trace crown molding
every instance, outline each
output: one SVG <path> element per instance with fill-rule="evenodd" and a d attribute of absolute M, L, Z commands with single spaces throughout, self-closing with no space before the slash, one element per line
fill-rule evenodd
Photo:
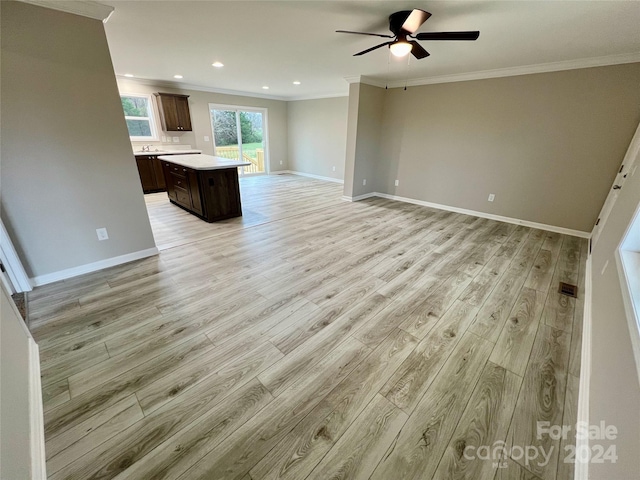
<path fill-rule="evenodd" d="M 640 52 L 606 56 L 585 58 L 565 61 L 488 70 L 458 74 L 410 79 L 407 81 L 399 81 L 389 82 L 388 88 L 398 88 L 406 86 L 415 86 L 476 80 L 533 74 L 588 68 L 640 62 Z"/>
<path fill-rule="evenodd" d="M 387 87 L 387 84 L 383 81 L 379 80 L 366 76 L 357 75 L 355 76 L 348 76 L 343 78 L 350 84 L 355 83 L 361 83 L 376 87 L 383 88 Z"/>
<path fill-rule="evenodd" d="M 311 95 L 292 97 L 287 98 L 286 101 L 296 101 L 311 100 L 315 100 L 333 98 L 344 98 L 349 96 L 347 91 L 342 93 L 322 94 L 315 95 Z"/>
<path fill-rule="evenodd" d="M 290 100 L 288 98 L 279 96 L 248 92 L 209 87 L 185 83 L 160 80 L 147 79 L 134 77 L 125 77 L 122 75 L 116 75 L 116 79 L 125 81 L 137 83 L 145 85 L 170 88 L 215 93 L 238 96 L 284 101 Z"/>
<path fill-rule="evenodd" d="M 100 3 L 88 0 L 18 0 L 20 1 L 38 6 L 65 12 L 99 20 L 106 23 L 115 9 L 114 7 Z"/>

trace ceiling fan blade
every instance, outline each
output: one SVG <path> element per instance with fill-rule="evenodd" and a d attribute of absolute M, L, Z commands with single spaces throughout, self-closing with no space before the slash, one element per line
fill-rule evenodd
<path fill-rule="evenodd" d="M 354 54 L 354 56 L 359 56 L 365 54 L 382 47 L 392 44 L 394 42 L 387 42 L 383 43 L 365 50 Z"/>
<path fill-rule="evenodd" d="M 411 41 L 409 42 L 412 46 L 411 54 L 417 59 L 421 59 L 430 56 L 429 52 L 424 49 L 417 41 Z"/>
<path fill-rule="evenodd" d="M 461 31 L 457 32 L 427 32 L 419 33 L 414 37 L 419 40 L 476 40 L 479 36 L 480 31 Z"/>
<path fill-rule="evenodd" d="M 431 13 L 418 9 L 413 9 L 409 15 L 402 25 L 401 29 L 412 34 L 431 16 Z"/>
<path fill-rule="evenodd" d="M 389 38 L 395 38 L 391 35 L 379 34 L 374 33 L 360 32 L 350 31 L 340 30 L 336 30 L 336 33 L 344 33 L 362 35 L 374 36 L 378 37 Z"/>

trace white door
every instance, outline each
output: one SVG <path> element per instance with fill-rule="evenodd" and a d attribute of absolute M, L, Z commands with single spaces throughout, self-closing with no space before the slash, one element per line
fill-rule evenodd
<path fill-rule="evenodd" d="M 640 153 L 640 124 L 632 140 L 618 172 L 611 190 L 608 195 L 595 225 L 592 236 L 591 249 L 593 249 L 597 243 L 600 235 L 605 225 L 609 215 L 618 197 L 620 191 L 623 187 L 627 177 L 636 166 L 636 162 Z"/>

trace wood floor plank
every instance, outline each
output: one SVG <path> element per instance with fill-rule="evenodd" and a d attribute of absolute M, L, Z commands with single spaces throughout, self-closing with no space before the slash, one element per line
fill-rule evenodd
<path fill-rule="evenodd" d="M 501 467 L 497 469 L 496 473 L 495 480 L 542 480 L 541 478 L 535 475 L 519 465 L 519 464 L 508 458 Z"/>
<path fill-rule="evenodd" d="M 512 308 L 516 301 L 525 279 L 522 275 L 514 275 L 505 273 L 485 302 L 482 306 L 470 328 L 470 331 L 492 342 L 496 342 Z"/>
<path fill-rule="evenodd" d="M 538 447 L 551 456 L 547 463 L 541 457 L 523 465 L 523 459 L 514 459 L 533 473 L 545 479 L 555 480 L 556 476 L 560 441 L 547 434 L 538 435 L 538 425 L 542 422 L 549 422 L 548 425 L 562 425 L 569 354 L 570 337 L 567 333 L 545 325 L 540 325 L 536 337 L 529 364 L 526 371 L 509 432 L 507 445 L 528 446 Z"/>
<path fill-rule="evenodd" d="M 296 392 L 296 395 L 283 395 L 282 400 L 271 403 L 250 420 L 228 437 L 224 443 L 215 448 L 183 474 L 179 479 L 209 479 L 213 477 L 219 480 L 241 477 L 247 473 L 280 441 L 339 383 L 370 353 L 369 349 L 354 339 L 348 339 L 336 348 L 334 355 L 318 363 L 314 372 L 289 387 L 289 392 Z"/>
<path fill-rule="evenodd" d="M 365 407 L 373 398 L 385 380 L 411 352 L 417 343 L 415 338 L 403 331 L 398 329 L 388 337 L 361 363 L 280 442 L 250 472 L 253 479 L 292 479 L 305 478 L 331 448 Z"/>
<path fill-rule="evenodd" d="M 243 424 L 273 400 L 267 389 L 257 380 L 253 379 L 233 394 L 224 402 L 220 403 L 159 445 L 130 467 L 120 473 L 116 478 L 123 479 L 137 478 L 144 479 L 163 479 L 176 478 Z"/>
<path fill-rule="evenodd" d="M 355 479 L 368 479 L 373 472 L 375 466 L 398 434 L 407 419 L 407 415 L 380 395 L 376 395 L 355 422 L 339 440 L 307 478 L 312 479 L 334 479 L 338 480 Z"/>
<path fill-rule="evenodd" d="M 205 337 L 199 337 L 183 343 L 166 351 L 149 361 L 135 367 L 124 374 L 114 378 L 97 388 L 89 391 L 45 413 L 45 438 L 50 438 L 82 422 L 144 386 L 153 382 L 180 366 L 181 362 L 187 361 L 192 355 L 197 356 L 201 354 L 203 349 L 210 349 L 212 343 Z"/>
<path fill-rule="evenodd" d="M 302 344 L 260 375 L 259 379 L 270 391 L 276 398 L 289 387 L 315 368 L 315 364 L 333 351 L 337 346 L 346 341 L 348 335 L 368 320 L 372 313 L 380 309 L 386 301 L 385 297 L 373 295 L 371 301 L 367 299 L 357 306 L 347 312 L 331 324 Z"/>
<path fill-rule="evenodd" d="M 418 338 L 423 338 L 433 327 L 471 282 L 473 277 L 462 272 L 457 272 L 448 279 L 431 293 L 427 297 L 419 306 L 410 313 L 399 327 Z"/>
<path fill-rule="evenodd" d="M 525 372 L 544 306 L 545 294 L 539 291 L 524 286 L 500 334 L 490 358 L 491 361 L 505 368 L 522 377 Z"/>
<path fill-rule="evenodd" d="M 438 323 L 432 331 L 421 341 L 410 355 L 381 388 L 380 393 L 397 406 L 408 413 L 412 412 L 437 375 L 443 365 L 462 337 L 477 312 L 476 308 L 464 302 L 457 301 Z"/>
<path fill-rule="evenodd" d="M 538 254 L 535 260 L 532 268 L 524 284 L 525 287 L 535 289 L 544 292 L 548 291 L 553 273 L 554 268 L 553 255 L 551 251 L 543 249 L 541 249 Z"/>
<path fill-rule="evenodd" d="M 75 375 L 81 375 L 87 370 L 102 364 L 110 358 L 108 352 L 104 343 L 100 343 L 62 357 L 56 358 L 42 365 L 41 376 L 44 387 Z M 70 388 L 72 383 L 69 383 Z"/>
<path fill-rule="evenodd" d="M 137 402 L 134 394 L 110 408 L 72 429 L 47 442 L 47 460 L 46 464 L 48 475 L 53 474 L 89 452 L 94 448 L 145 417 Z"/>
<path fill-rule="evenodd" d="M 45 412 L 67 401 L 71 398 L 69 391 L 69 386 L 67 378 L 59 381 L 42 387 L 43 408 Z"/>
<path fill-rule="evenodd" d="M 567 377 L 566 390 L 562 425 L 572 428 L 561 441 L 559 450 L 558 467 L 556 478 L 560 480 L 563 479 L 574 479 L 575 458 L 570 455 L 574 450 L 576 446 L 576 433 L 579 387 L 579 378 L 569 374 Z"/>
<path fill-rule="evenodd" d="M 515 406 L 522 378 L 495 364 L 488 362 L 482 374 L 443 457 L 432 480 L 465 479 L 471 480 L 482 479 L 492 479 L 495 474 L 494 460 L 478 458 L 478 447 L 487 446 L 493 450 L 497 442 L 504 442 Z"/>
<path fill-rule="evenodd" d="M 125 430 L 116 435 L 65 467 L 51 477 L 53 480 L 65 478 L 113 478 L 141 459 L 159 444 L 199 418 L 253 378 L 265 367 L 281 356 L 279 352 L 270 349 L 262 352 L 261 356 L 254 355 L 248 362 L 249 368 L 245 368 L 241 372 L 235 371 L 228 375 L 212 375 L 192 389 Z"/>
<path fill-rule="evenodd" d="M 389 448 L 371 477 L 374 480 L 386 480 L 392 478 L 412 479 L 431 478 L 452 436 L 464 409 L 489 356 L 493 344 L 471 333 L 466 333 L 448 360 L 407 421 L 397 438 Z"/>

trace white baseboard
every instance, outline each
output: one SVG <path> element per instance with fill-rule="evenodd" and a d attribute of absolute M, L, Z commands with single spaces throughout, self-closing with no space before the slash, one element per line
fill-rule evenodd
<path fill-rule="evenodd" d="M 586 263 L 585 280 L 585 287 L 584 310 L 581 355 L 578 403 L 577 418 L 577 422 L 587 425 L 589 424 L 589 394 L 591 370 L 591 315 L 592 281 L 591 277 L 592 269 L 592 263 L 591 256 L 589 256 Z M 574 473 L 574 480 L 588 480 L 588 472 L 589 462 L 580 462 L 577 454 Z M 589 451 L 589 442 L 588 438 L 577 438 L 576 443 L 576 451 Z"/>
<path fill-rule="evenodd" d="M 302 172 L 290 170 L 283 170 L 277 171 L 272 173 L 279 174 L 289 174 L 307 177 L 315 179 L 327 181 L 335 183 L 344 184 L 344 180 L 339 178 L 327 177 L 313 174 Z"/>
<path fill-rule="evenodd" d="M 346 196 L 341 196 L 342 200 L 353 202 L 358 201 L 377 196 L 379 196 L 379 194 L 375 192 L 371 192 L 371 193 L 364 194 L 357 196 L 352 197 Z"/>
<path fill-rule="evenodd" d="M 376 192 L 355 197 L 343 197 L 343 199 L 351 201 L 356 201 L 375 196 L 387 199 L 405 202 L 458 213 L 519 225 L 583 238 L 590 238 L 592 232 L 586 232 L 545 224 L 509 217 L 455 207 L 399 196 Z"/>
<path fill-rule="evenodd" d="M 29 365 L 30 376 L 29 381 L 30 422 L 31 464 L 31 479 L 46 480 L 47 476 L 46 471 L 45 440 L 43 407 L 40 366 L 39 353 L 39 347 L 32 338 L 28 338 L 30 364 Z"/>
<path fill-rule="evenodd" d="M 43 285 L 89 273 L 126 263 L 159 254 L 157 246 L 152 248 L 131 253 L 71 268 L 48 274 L 37 276 L 30 279 L 31 283 L 34 287 Z"/>

